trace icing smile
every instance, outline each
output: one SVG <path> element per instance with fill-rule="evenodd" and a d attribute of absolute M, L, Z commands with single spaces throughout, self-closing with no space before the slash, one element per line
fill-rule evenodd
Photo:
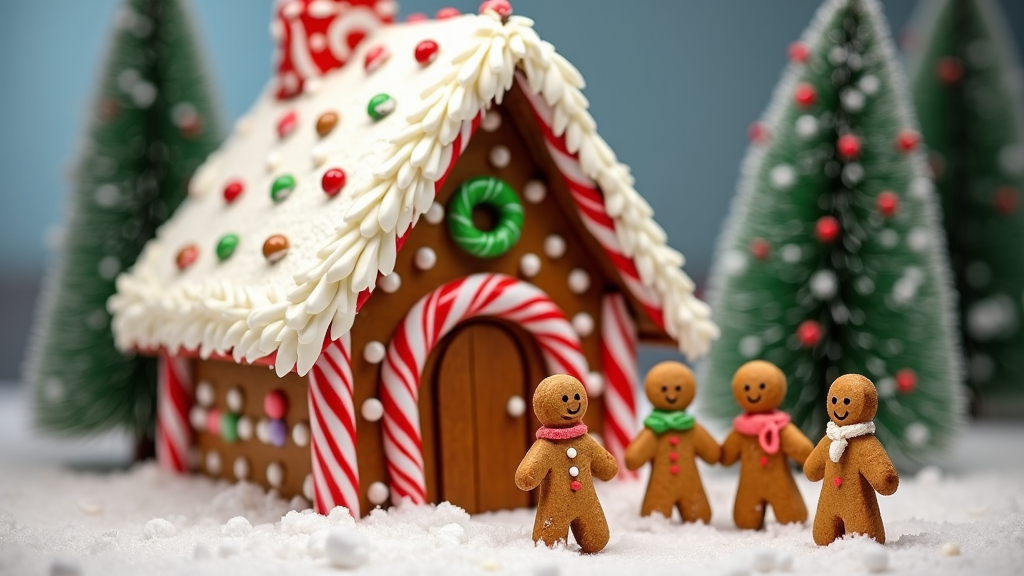
<path fill-rule="evenodd" d="M 678 397 L 671 397 L 665 396 L 664 398 L 666 402 L 670 404 L 674 404 L 678 399 Z"/>
<path fill-rule="evenodd" d="M 755 398 L 752 398 L 748 396 L 746 396 L 747 401 L 751 403 L 751 404 L 755 404 L 759 402 L 763 396 L 759 395 Z"/>
<path fill-rule="evenodd" d="M 567 411 L 569 415 L 573 415 L 577 414 L 580 410 L 582 406 L 581 402 L 574 411 L 573 409 L 567 407 Z"/>
<path fill-rule="evenodd" d="M 839 416 L 837 412 L 833 410 L 833 415 L 834 415 L 836 419 L 841 421 L 846 419 L 849 415 L 849 411 L 845 412 L 842 416 Z"/>

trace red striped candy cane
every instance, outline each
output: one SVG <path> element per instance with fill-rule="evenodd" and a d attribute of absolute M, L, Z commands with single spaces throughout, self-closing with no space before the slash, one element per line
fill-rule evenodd
<path fill-rule="evenodd" d="M 193 387 L 190 360 L 184 358 L 174 357 L 162 351 L 158 361 L 158 394 L 157 403 L 156 454 L 159 466 L 170 471 L 181 473 L 189 471 L 188 454 L 192 444 L 191 424 L 188 417 L 193 401 Z"/>
<path fill-rule="evenodd" d="M 601 341 L 600 348 L 602 372 L 605 384 L 605 403 L 604 436 L 606 447 L 620 463 L 620 474 L 635 478 L 635 473 L 628 472 L 624 465 L 625 450 L 632 439 L 636 428 L 636 416 L 635 393 L 638 383 L 637 352 L 637 328 L 629 313 L 625 298 L 622 294 L 614 293 L 603 296 L 601 315 Z"/>
<path fill-rule="evenodd" d="M 351 334 L 347 333 L 339 339 L 330 343 L 321 354 L 310 373 L 308 398 L 310 415 L 312 474 L 315 511 L 325 515 L 336 506 L 345 506 L 355 519 L 360 517 L 359 492 L 359 482 L 356 447 L 356 426 L 353 393 L 353 377 L 351 369 Z"/>
<path fill-rule="evenodd" d="M 418 403 L 418 393 L 423 369 L 429 355 L 440 340 L 461 322 L 476 317 L 494 317 L 509 320 L 531 333 L 540 347 L 550 373 L 566 373 L 586 382 L 588 366 L 577 335 L 562 311 L 545 293 L 533 285 L 503 274 L 480 273 L 468 276 L 445 284 L 422 298 L 409 311 L 390 342 L 381 373 L 381 398 L 384 408 L 384 445 L 393 498 L 407 498 L 419 504 L 427 502 Z"/>

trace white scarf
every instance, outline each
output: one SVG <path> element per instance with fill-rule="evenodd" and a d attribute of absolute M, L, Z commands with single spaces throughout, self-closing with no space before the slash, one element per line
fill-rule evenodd
<path fill-rule="evenodd" d="M 874 433 L 875 431 L 875 424 L 871 421 L 845 426 L 839 426 L 830 420 L 827 424 L 826 431 L 826 436 L 832 440 L 829 449 L 829 456 L 832 462 L 838 463 L 842 456 L 848 444 L 848 439 Z"/>

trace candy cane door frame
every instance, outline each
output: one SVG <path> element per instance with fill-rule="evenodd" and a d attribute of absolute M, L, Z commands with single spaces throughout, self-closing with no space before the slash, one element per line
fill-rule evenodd
<path fill-rule="evenodd" d="M 448 501 L 461 507 L 470 513 L 525 507 L 531 504 L 529 494 L 518 490 L 511 481 L 519 462 L 529 447 L 531 432 L 536 426 L 529 411 L 516 412 L 523 404 L 513 401 L 513 410 L 509 410 L 510 399 L 514 397 L 523 401 L 531 396 L 536 383 L 544 376 L 542 359 L 536 345 L 526 333 L 503 322 L 488 319 L 463 323 L 451 332 L 435 350 L 427 364 L 421 389 L 420 407 L 428 501 Z"/>

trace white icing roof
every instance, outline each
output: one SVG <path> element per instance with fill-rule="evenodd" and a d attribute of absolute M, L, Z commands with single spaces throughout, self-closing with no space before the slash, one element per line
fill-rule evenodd
<path fill-rule="evenodd" d="M 357 293 L 374 285 L 378 273 L 389 274 L 395 263 L 395 241 L 433 202 L 433 183 L 442 176 L 463 121 L 471 120 L 512 86 L 517 66 L 526 77 L 525 90 L 541 96 L 554 110 L 554 130 L 565 135 L 570 152 L 578 153 L 583 171 L 600 184 L 623 251 L 637 262 L 643 284 L 660 296 L 667 331 L 690 357 L 704 354 L 718 333 L 707 306 L 693 296 L 693 284 L 680 269 L 683 257 L 665 244 L 665 232 L 652 221 L 650 207 L 633 188 L 629 172 L 598 134 L 581 91 L 584 81 L 576 69 L 536 35 L 530 19 L 512 15 L 504 25 L 495 13 L 491 12 L 443 20 L 383 26 L 360 44 L 349 64 L 324 76 L 302 96 L 279 102 L 269 85 L 221 148 L 195 173 L 188 198 L 148 244 L 134 267 L 117 279 L 118 292 L 109 302 L 116 342 L 124 349 L 199 349 L 200 356 L 229 352 L 237 360 L 253 361 L 276 352 L 275 365 L 280 375 L 294 368 L 304 375 L 316 360 L 329 329 L 333 340 L 352 327 Z M 373 121 L 366 112 L 370 98 L 383 91 L 396 99 L 398 108 L 383 120 Z M 261 254 L 265 238 L 282 233 L 291 243 L 287 257 L 271 264 Z M 321 190 L 321 176 L 333 166 L 345 170 L 348 184 L 332 199 Z M 440 44 L 439 59 L 424 68 L 412 58 L 417 43 L 431 38 Z M 269 194 L 275 177 L 290 173 L 298 184 L 289 198 L 277 204 Z M 241 240 L 233 255 L 221 263 L 214 252 L 220 236 L 236 232 Z M 392 57 L 380 68 L 368 73 L 362 64 L 368 50 L 385 45 Z M 318 116 L 335 110 L 341 122 L 322 140 L 314 130 Z M 189 243 L 199 248 L 199 258 L 184 271 L 177 268 L 175 255 Z M 299 116 L 296 130 L 280 139 L 276 123 L 292 110 Z M 221 190 L 235 178 L 244 182 L 245 190 L 232 204 L 225 203 Z"/>

